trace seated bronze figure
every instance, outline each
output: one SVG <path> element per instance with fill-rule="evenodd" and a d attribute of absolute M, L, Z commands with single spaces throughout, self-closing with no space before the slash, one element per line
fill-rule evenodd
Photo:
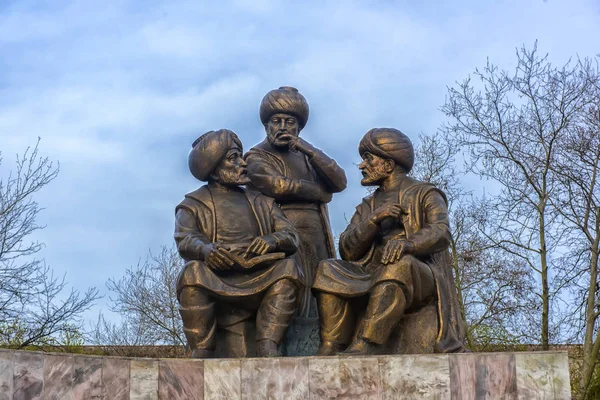
<path fill-rule="evenodd" d="M 196 358 L 207 358 L 215 355 L 229 357 L 266 356 L 279 356 L 278 347 L 297 308 L 303 286 L 302 272 L 294 260 L 288 258 L 297 251 L 298 239 L 296 231 L 273 200 L 259 193 L 240 187 L 248 183 L 242 145 L 236 134 L 226 129 L 205 133 L 194 142 L 189 158 L 189 168 L 194 177 L 208 184 L 188 194 L 176 208 L 175 238 L 179 253 L 187 261 L 178 279 L 177 293 L 187 344 L 187 355 Z"/>
<path fill-rule="evenodd" d="M 391 336 L 405 314 L 413 312 L 426 305 L 436 305 L 431 320 L 420 320 L 414 327 L 423 338 L 427 329 L 434 329 L 432 349 L 422 348 L 420 352 L 456 352 L 464 350 L 463 339 L 464 332 L 458 312 L 458 304 L 449 259 L 448 248 L 451 238 L 445 194 L 432 184 L 418 181 L 408 176 L 414 161 L 413 147 L 409 138 L 394 128 L 371 129 L 362 139 L 359 146 L 359 152 L 363 160 L 359 167 L 363 176 L 361 184 L 365 186 L 377 186 L 377 190 L 358 205 L 349 225 L 340 237 L 339 248 L 342 260 L 327 260 L 319 262 L 313 287 L 317 299 L 321 328 L 321 345 L 318 355 L 331 355 L 342 351 L 346 354 L 375 354 L 384 352 Z M 401 348 L 391 352 L 403 352 Z"/>

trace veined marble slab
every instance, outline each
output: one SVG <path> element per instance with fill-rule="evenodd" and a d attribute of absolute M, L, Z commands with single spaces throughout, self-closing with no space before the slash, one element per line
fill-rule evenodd
<path fill-rule="evenodd" d="M 13 392 L 13 352 L 12 351 L 0 351 L 0 400 L 11 400 Z"/>
<path fill-rule="evenodd" d="M 342 398 L 363 399 L 380 399 L 380 394 L 379 363 L 376 357 L 315 357 L 309 359 L 309 373 L 310 399 L 338 399 Z"/>
<path fill-rule="evenodd" d="M 309 398 L 309 363 L 308 358 L 254 358 L 250 359 L 242 360 L 241 376 L 242 380 L 242 393 L 241 398 L 245 400 L 258 399 L 279 399 L 283 398 L 291 400 L 303 400 Z"/>
<path fill-rule="evenodd" d="M 140 359 L 132 359 L 130 365 L 130 391 L 129 395 L 130 400 L 158 400 L 158 360 Z"/>
<path fill-rule="evenodd" d="M 44 357 L 44 400 L 74 400 L 75 398 L 72 391 L 73 383 L 73 371 L 74 357 L 65 355 L 58 354 L 54 355 L 49 354 Z"/>
<path fill-rule="evenodd" d="M 519 400 L 527 400 L 566 399 L 570 399 L 570 382 L 568 366 L 568 361 L 566 353 L 545 353 L 515 353 L 516 367 L 516 375 Z"/>
<path fill-rule="evenodd" d="M 417 399 L 450 400 L 450 380 L 448 355 L 407 355 L 402 357 L 388 356 L 379 358 L 379 367 L 380 371 L 382 399 L 390 400 L 399 399 Z"/>
<path fill-rule="evenodd" d="M 73 395 L 75 399 L 102 399 L 102 357 L 90 357 L 80 356 L 74 358 L 73 369 Z"/>
<path fill-rule="evenodd" d="M 102 383 L 103 399 L 108 400 L 129 400 L 130 388 L 130 360 L 125 358 L 107 357 L 103 357 L 102 376 Z"/>
<path fill-rule="evenodd" d="M 204 360 L 204 400 L 229 399 L 241 399 L 241 359 L 222 359 L 218 360 Z"/>
<path fill-rule="evenodd" d="M 496 399 L 517 400 L 517 389 L 515 359 L 513 353 L 473 353 L 471 354 L 449 354 L 451 389 L 452 398 L 469 400 L 490 399 Z"/>
<path fill-rule="evenodd" d="M 68 400 L 91 399 L 119 400 L 238 399 L 300 399 L 304 400 L 335 399 L 517 399 L 521 400 L 540 399 L 570 400 L 568 361 L 567 352 L 481 353 L 438 355 L 398 355 L 355 357 L 303 357 L 195 360 L 185 359 L 150 359 L 84 356 L 80 355 L 0 350 L 0 400 L 27 399 L 55 399 Z"/>
<path fill-rule="evenodd" d="M 34 352 L 14 351 L 13 366 L 13 400 L 40 400 L 44 398 L 44 354 Z"/>
<path fill-rule="evenodd" d="M 204 399 L 204 360 L 170 359 L 161 359 L 159 366 L 159 374 L 158 378 L 159 396 L 160 399 L 184 400 L 200 400 Z"/>

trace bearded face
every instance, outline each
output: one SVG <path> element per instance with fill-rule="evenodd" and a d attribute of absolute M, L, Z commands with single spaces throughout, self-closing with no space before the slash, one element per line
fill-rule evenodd
<path fill-rule="evenodd" d="M 274 147 L 282 149 L 288 148 L 289 136 L 293 136 L 297 137 L 299 134 L 299 127 L 297 119 L 293 116 L 289 114 L 278 113 L 271 116 L 268 122 L 265 126 L 268 142 Z"/>
<path fill-rule="evenodd" d="M 363 176 L 361 181 L 361 185 L 366 186 L 375 186 L 380 185 L 382 181 L 390 175 L 394 167 L 394 161 L 380 157 L 369 152 L 364 152 L 361 156 L 363 160 L 360 164 L 359 167 Z"/>
<path fill-rule="evenodd" d="M 235 145 L 226 153 L 225 157 L 221 162 L 213 174 L 215 179 L 216 180 L 223 185 L 228 186 L 237 186 L 249 184 L 250 180 L 247 175 L 247 165 L 242 156 L 242 149 Z"/>

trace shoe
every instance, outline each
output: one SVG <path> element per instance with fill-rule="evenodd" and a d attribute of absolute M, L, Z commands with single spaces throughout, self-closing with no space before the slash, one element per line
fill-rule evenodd
<path fill-rule="evenodd" d="M 367 341 L 361 338 L 356 338 L 352 343 L 347 349 L 337 354 L 346 356 L 350 355 L 354 356 L 365 355 L 369 355 L 376 354 L 378 349 L 378 345 Z"/>
<path fill-rule="evenodd" d="M 332 356 L 342 351 L 343 347 L 341 344 L 329 341 L 322 341 L 321 345 L 320 346 L 316 355 L 319 356 Z"/>
<path fill-rule="evenodd" d="M 266 339 L 265 340 L 261 340 L 257 342 L 257 357 L 281 357 L 281 353 L 280 353 L 278 348 L 278 344 L 270 340 Z"/>

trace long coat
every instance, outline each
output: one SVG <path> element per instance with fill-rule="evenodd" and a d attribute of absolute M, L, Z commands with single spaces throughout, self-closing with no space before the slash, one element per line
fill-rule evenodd
<path fill-rule="evenodd" d="M 428 212 L 425 197 L 432 192 L 439 192 L 445 204 L 446 198 L 443 192 L 431 184 L 418 181 L 406 176 L 405 189 L 398 192 L 398 202 L 405 212 L 400 216 L 406 232 L 406 238 L 414 243 L 414 256 L 430 267 L 435 280 L 437 296 L 438 332 L 435 351 L 442 353 L 464 351 L 464 326 L 460 316 L 458 300 L 452 272 L 451 260 L 448 248 L 450 233 L 446 208 L 440 212 Z M 352 232 L 361 222 L 366 221 L 374 209 L 374 195 L 366 197 L 358 206 L 349 226 L 340 238 L 340 251 L 344 259 L 357 248 Z M 361 258 L 349 257 L 365 268 L 372 261 L 375 253 L 375 243 L 361 247 L 367 249 Z"/>
<path fill-rule="evenodd" d="M 275 188 L 279 186 L 277 180 L 281 177 L 285 177 L 289 176 L 288 168 L 284 161 L 276 152 L 272 151 L 271 147 L 265 139 L 265 140 L 247 152 L 245 158 L 248 163 L 252 163 L 259 166 L 254 168 L 261 173 L 254 173 L 251 177 L 255 186 L 259 180 L 261 184 L 258 189 L 262 191 L 268 191 L 268 188 Z M 345 175 L 342 169 L 334 162 L 327 164 L 319 164 L 318 160 L 322 158 L 328 160 L 330 159 L 325 156 L 321 158 L 319 154 L 312 163 L 306 160 L 307 167 L 317 176 L 313 163 L 317 161 L 317 168 L 328 171 L 330 175 L 339 175 L 344 178 L 337 182 L 323 182 L 329 186 L 332 186 L 333 192 L 338 192 L 344 189 L 346 184 Z M 328 252 L 330 257 L 335 257 L 335 246 L 332 231 L 330 225 L 327 203 L 320 203 L 319 206 L 322 225 L 326 235 Z M 299 197 L 303 189 L 300 185 L 296 186 L 287 185 L 285 190 L 291 198 L 296 191 Z"/>
<path fill-rule="evenodd" d="M 217 228 L 215 202 L 219 199 L 215 199 L 206 185 L 186 195 L 184 200 L 176 207 L 176 215 L 182 211 L 187 215 L 176 218 L 175 239 L 180 255 L 187 261 L 179 276 L 177 287 L 178 295 L 184 286 L 197 286 L 205 288 L 219 296 L 237 298 L 261 293 L 278 280 L 288 278 L 302 287 L 302 273 L 296 262 L 289 258 L 274 263 L 262 269 L 245 272 L 217 272 L 208 267 L 205 262 L 200 260 L 198 254 L 201 245 L 217 242 Z M 273 200 L 255 191 L 244 190 L 253 214 L 247 218 L 255 218 L 261 235 L 275 235 L 279 248 L 296 249 L 298 242 L 298 237 L 293 227 Z"/>

